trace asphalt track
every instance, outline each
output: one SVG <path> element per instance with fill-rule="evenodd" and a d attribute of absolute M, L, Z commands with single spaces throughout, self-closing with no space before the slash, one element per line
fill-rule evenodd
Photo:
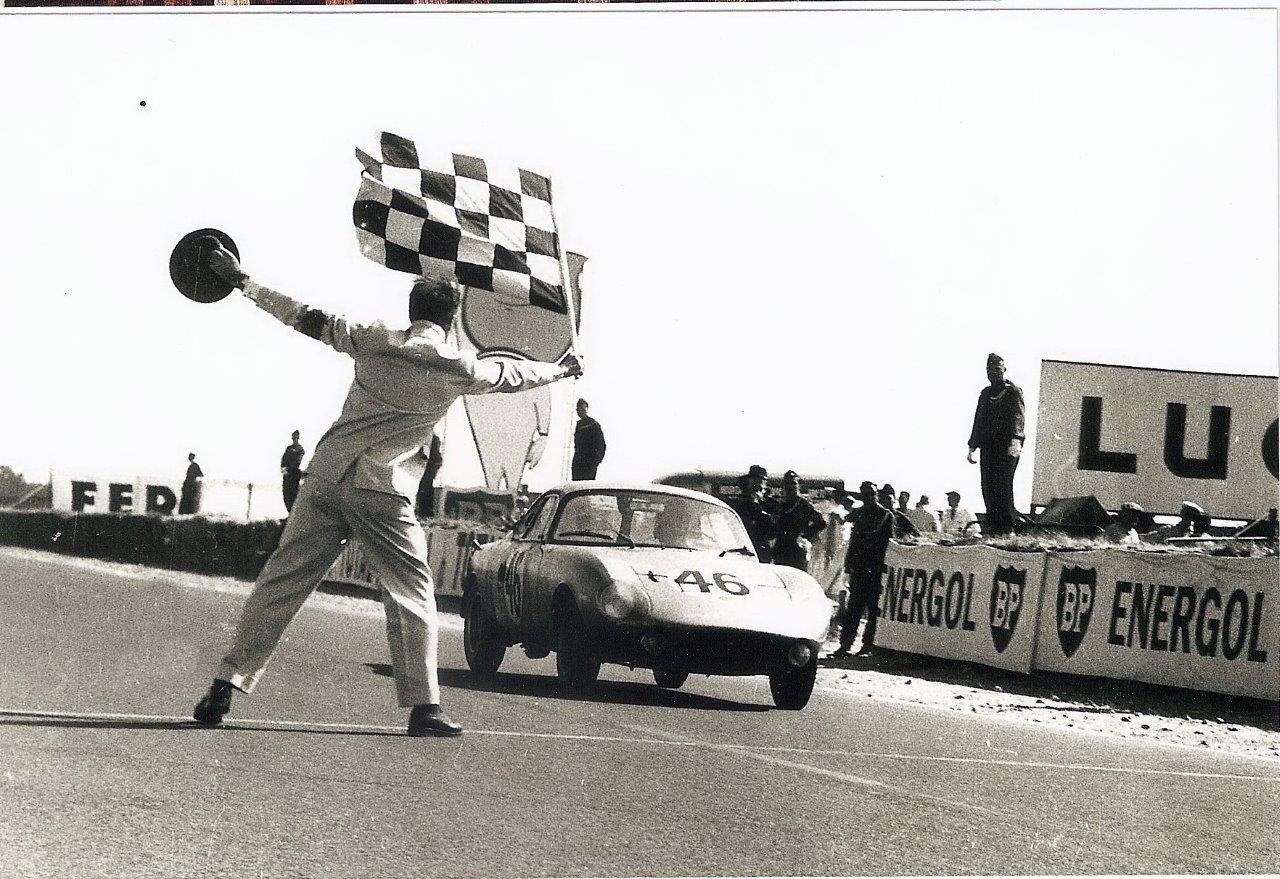
<path fill-rule="evenodd" d="M 553 684 L 551 660 L 532 662 L 513 650 L 496 680 L 481 681 L 466 671 L 457 629 L 444 631 L 441 658 L 446 710 L 468 728 L 460 740 L 403 737 L 404 712 L 395 707 L 379 606 L 359 600 L 319 595 L 305 606 L 254 697 L 239 697 L 224 728 L 205 730 L 185 720 L 228 636 L 245 589 L 204 578 L 153 574 L 0 548 L 0 876 L 509 876 L 1278 873 L 1280 865 L 1280 762 L 1013 724 L 820 691 L 802 713 L 773 710 L 765 679 L 693 679 L 679 692 L 658 690 L 645 673 L 616 669 L 584 697 L 567 697 Z"/>

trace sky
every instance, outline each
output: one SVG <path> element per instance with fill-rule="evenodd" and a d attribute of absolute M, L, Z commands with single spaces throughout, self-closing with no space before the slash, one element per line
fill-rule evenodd
<path fill-rule="evenodd" d="M 563 442 L 573 393 L 587 397 L 609 440 L 602 477 L 646 480 L 680 470 L 767 468 L 890 482 L 940 503 L 953 487 L 979 511 L 978 470 L 965 462 L 966 443 L 988 351 L 1001 352 L 1028 402 L 1029 440 L 1014 488 L 1020 509 L 1029 503 L 1040 360 L 1059 359 L 1265 375 L 1277 374 L 1277 61 L 1274 11 L 882 10 L 715 7 L 633 11 L 589 5 L 549 10 L 428 7 L 378 12 L 221 10 L 217 13 L 5 14 L 0 24 L 0 163 L 5 169 L 0 297 L 7 318 L 0 353 L 0 460 L 39 480 L 49 473 L 179 475 L 195 450 L 207 476 L 269 481 L 293 428 L 310 449 L 342 407 L 351 361 L 283 327 L 242 299 L 198 306 L 176 293 L 166 271 L 172 245 L 189 230 L 212 226 L 230 233 L 254 278 L 313 305 L 364 320 L 403 322 L 407 279 L 360 256 L 349 214 L 360 175 L 353 148 L 374 149 L 380 130 L 549 174 L 565 247 L 587 256 L 580 349 L 587 375 L 561 392 L 551 443 Z M 451 420 L 447 476 L 458 486 L 480 483 L 463 421 Z M 551 451 L 528 479 L 536 490 L 559 482 L 562 456 Z"/>

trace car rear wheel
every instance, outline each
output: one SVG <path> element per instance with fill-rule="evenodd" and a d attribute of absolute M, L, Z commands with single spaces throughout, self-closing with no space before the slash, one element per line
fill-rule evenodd
<path fill-rule="evenodd" d="M 774 702 L 778 708 L 786 710 L 800 710 L 806 706 L 812 694 L 816 679 L 817 659 L 816 654 L 808 664 L 798 669 L 788 665 L 769 674 L 770 687 Z"/>
<path fill-rule="evenodd" d="M 680 688 L 687 680 L 688 676 L 687 672 L 665 669 L 660 669 L 654 668 L 653 675 L 656 685 L 663 688 L 674 689 Z"/>
<path fill-rule="evenodd" d="M 507 645 L 501 640 L 492 611 L 479 596 L 475 588 L 468 590 L 464 603 L 464 652 L 469 668 L 478 674 L 487 675 L 495 674 L 503 661 Z"/>
<path fill-rule="evenodd" d="M 600 668 L 599 661 L 590 656 L 584 635 L 582 619 L 574 601 L 570 598 L 562 601 L 557 616 L 556 647 L 556 670 L 558 679 L 569 689 L 581 689 L 597 679 Z"/>

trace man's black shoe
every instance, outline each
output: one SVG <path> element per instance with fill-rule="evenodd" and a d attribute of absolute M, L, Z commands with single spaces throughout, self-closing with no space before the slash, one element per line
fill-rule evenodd
<path fill-rule="evenodd" d="M 864 647 L 858 650 L 855 655 L 859 657 L 872 657 L 878 655 L 875 646 L 867 646 L 869 647 Z"/>
<path fill-rule="evenodd" d="M 845 658 L 851 656 L 850 648 L 842 646 L 828 655 L 828 658 Z"/>
<path fill-rule="evenodd" d="M 453 722 L 441 712 L 438 705 L 418 705 L 413 707 L 410 715 L 407 734 L 413 737 L 428 737 L 432 736 L 451 737 L 463 735 L 463 726 Z"/>
<path fill-rule="evenodd" d="M 206 726 L 215 726 L 219 724 L 224 716 L 230 712 L 233 688 L 229 682 L 215 679 L 209 691 L 198 703 L 193 713 L 196 722 Z"/>

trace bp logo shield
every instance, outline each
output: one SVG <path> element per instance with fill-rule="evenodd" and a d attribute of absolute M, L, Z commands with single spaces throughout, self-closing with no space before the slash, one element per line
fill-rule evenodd
<path fill-rule="evenodd" d="M 1060 575 L 1056 601 L 1058 638 L 1065 657 L 1070 658 L 1080 646 L 1086 633 L 1092 614 L 1096 592 L 1097 574 L 1095 568 L 1064 567 Z"/>
<path fill-rule="evenodd" d="M 1003 653 L 1010 643 L 1018 622 L 1022 606 L 1026 583 L 1026 571 L 1008 566 L 997 566 L 993 579 L 991 592 L 989 617 L 993 642 L 998 653 Z"/>

